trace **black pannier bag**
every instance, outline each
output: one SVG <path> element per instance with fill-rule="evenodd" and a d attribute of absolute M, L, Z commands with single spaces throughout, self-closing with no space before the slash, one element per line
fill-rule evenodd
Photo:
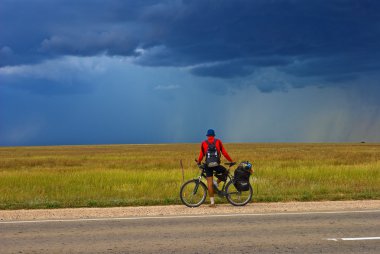
<path fill-rule="evenodd" d="M 249 189 L 249 178 L 251 174 L 250 171 L 250 167 L 245 166 L 248 164 L 246 162 L 242 162 L 235 171 L 234 174 L 234 184 L 237 190 L 240 191 L 248 191 Z"/>

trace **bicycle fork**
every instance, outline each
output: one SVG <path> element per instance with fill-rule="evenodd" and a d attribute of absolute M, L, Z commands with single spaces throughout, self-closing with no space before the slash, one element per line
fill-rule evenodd
<path fill-rule="evenodd" d="M 198 180 L 199 181 L 197 181 L 192 194 L 195 195 L 197 192 L 201 181 L 201 177 L 199 177 Z"/>

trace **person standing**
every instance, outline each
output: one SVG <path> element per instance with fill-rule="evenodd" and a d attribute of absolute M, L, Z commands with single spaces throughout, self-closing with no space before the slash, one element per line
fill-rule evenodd
<path fill-rule="evenodd" d="M 201 148 L 198 160 L 198 164 L 200 164 L 205 156 L 205 171 L 207 179 L 208 190 L 210 198 L 210 207 L 215 207 L 214 193 L 213 184 L 218 185 L 222 180 L 218 178 L 217 182 L 213 180 L 213 174 L 214 170 L 217 174 L 225 175 L 225 177 L 227 173 L 227 169 L 220 164 L 221 153 L 228 161 L 233 162 L 231 158 L 224 147 L 221 140 L 215 138 L 215 132 L 213 129 L 209 129 L 206 135 L 208 139 L 201 143 Z"/>

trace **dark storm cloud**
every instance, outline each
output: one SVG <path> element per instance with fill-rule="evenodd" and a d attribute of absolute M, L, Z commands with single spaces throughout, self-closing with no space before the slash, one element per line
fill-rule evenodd
<path fill-rule="evenodd" d="M 213 1 L 117 1 L 2 1 L 0 12 L 0 66 L 37 62 L 41 60 L 64 55 L 90 56 L 100 54 L 134 56 L 137 64 L 151 66 L 196 66 L 190 71 L 195 75 L 225 78 L 243 77 L 253 73 L 256 69 L 269 66 L 278 67 L 283 71 L 296 76 L 313 76 L 331 80 L 340 80 L 342 76 L 356 75 L 363 72 L 379 70 L 378 52 L 380 51 L 380 2 L 371 0 L 347 0 L 303 1 L 299 0 Z"/>
<path fill-rule="evenodd" d="M 192 73 L 199 76 L 208 76 L 222 78 L 232 78 L 240 76 L 246 76 L 252 73 L 252 70 L 243 65 L 241 65 L 237 64 L 233 62 L 231 63 L 219 64 L 208 66 L 204 66 L 196 67 L 191 70 L 191 74 Z"/>
<path fill-rule="evenodd" d="M 330 56 L 306 59 L 306 60 L 293 63 L 283 68 L 283 70 L 287 72 L 301 77 L 316 76 L 332 77 L 335 76 L 339 77 L 341 76 L 357 74 L 362 72 L 366 72 L 376 71 L 380 70 L 380 53 L 375 51 L 376 52 L 348 52 L 344 54 L 337 54 Z"/>
<path fill-rule="evenodd" d="M 39 0 L 25 1 L 19 0 L 14 1 L 0 0 L 0 19 L 0 49 L 9 49 L 13 53 L 7 59 L 1 58 L 0 66 L 34 63 L 46 59 L 63 55 L 70 55 L 87 56 L 107 52 L 111 55 L 130 55 L 136 47 L 136 38 L 133 34 L 138 34 L 140 28 L 137 22 L 136 10 L 142 9 L 140 1 L 102 1 L 98 0 L 90 1 L 67 1 L 55 0 L 49 1 Z M 149 1 L 144 1 L 144 4 L 149 4 Z"/>
<path fill-rule="evenodd" d="M 166 29 L 167 33 L 161 42 L 166 46 L 164 55 L 176 59 L 172 56 L 187 56 L 188 64 L 223 62 L 233 60 L 229 65 L 225 63 L 195 67 L 192 73 L 203 76 L 217 76 L 223 78 L 228 78 L 247 75 L 255 69 L 265 66 L 284 66 L 283 62 L 263 63 L 248 61 L 252 59 L 261 59 L 277 57 L 287 58 L 288 62 L 287 68 L 281 69 L 297 76 L 311 76 L 325 78 L 331 80 L 352 73 L 359 73 L 368 71 L 379 70 L 379 59 L 376 54 L 380 49 L 380 19 L 378 15 L 380 4 L 375 1 L 224 1 L 220 6 L 209 1 L 193 2 L 178 10 L 179 15 L 170 20 L 157 18 L 156 12 L 153 20 Z M 157 53 L 145 58 L 143 64 L 156 63 Z M 176 65 L 175 61 L 166 64 Z"/>
<path fill-rule="evenodd" d="M 242 77 L 247 76 L 253 73 L 256 67 L 284 66 L 285 66 L 291 63 L 291 61 L 289 58 L 277 57 L 266 57 L 248 58 L 244 59 L 227 61 L 223 62 L 218 62 L 207 64 L 202 65 L 191 68 L 190 73 L 200 76 L 206 76 L 222 78 L 229 78 Z"/>

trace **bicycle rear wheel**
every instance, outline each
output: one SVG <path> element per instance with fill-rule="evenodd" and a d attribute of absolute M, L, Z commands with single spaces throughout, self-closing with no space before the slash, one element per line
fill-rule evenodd
<path fill-rule="evenodd" d="M 201 205 L 205 200 L 207 195 L 207 188 L 205 184 L 197 179 L 193 179 L 186 182 L 182 185 L 180 192 L 180 197 L 183 204 L 189 207 L 197 207 Z"/>
<path fill-rule="evenodd" d="M 253 192 L 251 184 L 249 184 L 249 190 L 247 191 L 241 191 L 237 190 L 234 184 L 233 185 L 233 181 L 231 181 L 227 184 L 226 189 L 226 193 L 227 193 L 226 197 L 229 203 L 230 203 L 235 206 L 243 206 L 250 202 L 252 198 L 253 194 Z"/>

